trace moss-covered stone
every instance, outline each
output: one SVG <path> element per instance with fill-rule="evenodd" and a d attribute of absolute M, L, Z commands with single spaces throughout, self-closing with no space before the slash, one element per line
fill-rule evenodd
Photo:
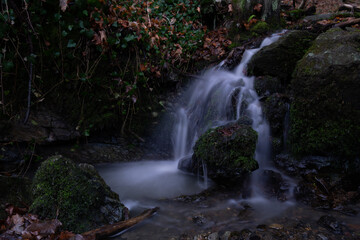
<path fill-rule="evenodd" d="M 251 27 L 250 31 L 256 35 L 260 35 L 265 34 L 270 30 L 270 27 L 266 22 L 260 21 L 255 24 L 255 25 Z"/>
<path fill-rule="evenodd" d="M 195 172 L 202 171 L 202 165 L 206 164 L 209 177 L 215 180 L 241 178 L 245 174 L 257 169 L 258 165 L 254 158 L 255 149 L 257 140 L 257 133 L 252 129 L 250 125 L 246 125 L 237 123 L 233 123 L 209 130 L 199 138 L 194 147 L 194 152 L 192 160 L 193 161 L 192 165 Z"/>
<path fill-rule="evenodd" d="M 286 84 L 290 81 L 292 73 L 293 72 L 297 62 L 299 60 L 303 57 L 307 50 L 311 45 L 312 42 L 315 38 L 317 36 L 307 31 L 290 31 L 274 43 L 268 46 L 263 48 L 258 52 L 254 55 L 248 65 L 248 71 L 250 75 L 263 76 L 267 75 L 277 77 L 284 83 Z"/>
<path fill-rule="evenodd" d="M 268 97 L 263 104 L 266 117 L 268 120 L 270 125 L 272 136 L 280 138 L 282 137 L 284 129 L 284 125 L 286 113 L 288 112 L 290 99 L 285 95 L 277 93 L 276 93 Z"/>
<path fill-rule="evenodd" d="M 58 155 L 51 157 L 42 163 L 35 176 L 33 183 L 34 202 L 31 206 L 30 211 L 44 218 L 57 218 L 62 222 L 65 229 L 80 233 L 99 226 L 122 220 L 124 205 L 120 202 L 117 194 L 111 191 L 104 181 L 96 171 L 93 166 L 87 164 L 77 165 L 71 160 Z"/>
<path fill-rule="evenodd" d="M 350 160 L 360 156 L 360 65 L 360 30 L 345 31 L 340 29 L 332 29 L 319 36 L 303 58 L 298 62 L 291 85 L 294 97 L 290 112 L 291 126 L 290 139 L 293 153 L 297 155 L 313 155 L 334 156 Z"/>

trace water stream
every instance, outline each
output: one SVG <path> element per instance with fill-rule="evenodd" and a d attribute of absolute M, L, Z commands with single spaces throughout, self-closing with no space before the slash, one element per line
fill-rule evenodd
<path fill-rule="evenodd" d="M 189 87 L 180 100 L 174 117 L 175 121 L 172 135 L 173 159 L 162 161 L 156 160 L 98 166 L 99 172 L 114 191 L 119 193 L 120 198 L 131 211 L 138 212 L 145 208 L 161 205 L 161 211 L 155 223 L 163 227 L 172 225 L 171 233 L 180 233 L 193 228 L 193 223 L 189 224 L 188 229 L 186 224 L 189 214 L 197 214 L 193 206 L 180 203 L 169 203 L 158 199 L 173 198 L 180 195 L 187 195 L 199 193 L 213 183 L 205 175 L 200 179 L 193 175 L 185 173 L 177 169 L 178 162 L 192 155 L 192 148 L 200 135 L 210 128 L 223 125 L 236 120 L 245 115 L 253 120 L 252 127 L 258 134 L 258 142 L 256 148 L 255 158 L 259 164 L 259 169 L 252 174 L 251 185 L 252 193 L 250 198 L 241 199 L 241 193 L 227 194 L 219 198 L 216 204 L 213 202 L 205 204 L 209 212 L 221 209 L 234 209 L 238 210 L 243 202 L 251 203 L 256 210 L 270 209 L 268 217 L 274 216 L 292 205 L 292 201 L 280 202 L 275 199 L 269 199 L 263 188 L 262 176 L 264 170 L 278 171 L 272 166 L 270 159 L 271 151 L 269 126 L 264 116 L 258 96 L 254 89 L 254 77 L 246 76 L 246 67 L 252 56 L 263 47 L 272 43 L 279 38 L 282 34 L 275 34 L 264 40 L 259 48 L 245 51 L 241 62 L 235 70 L 230 72 L 221 69 L 221 65 L 204 73 Z M 232 212 L 224 213 L 223 221 L 220 213 L 217 217 L 218 225 L 226 224 L 233 219 Z M 288 196 L 291 200 L 291 190 L 294 185 L 289 177 L 283 176 L 289 182 L 289 191 Z M 205 227 L 213 226 L 213 222 L 201 226 Z M 202 207 L 201 203 L 196 208 Z M 162 239 L 158 235 L 156 239 Z M 179 204 L 178 208 L 173 206 Z"/>

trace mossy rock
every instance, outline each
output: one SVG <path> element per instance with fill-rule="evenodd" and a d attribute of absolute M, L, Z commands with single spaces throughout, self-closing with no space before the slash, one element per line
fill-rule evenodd
<path fill-rule="evenodd" d="M 107 224 L 110 224 L 122 220 L 124 206 L 120 201 L 118 195 L 109 188 L 93 166 L 86 164 L 76 165 L 72 160 L 62 157 L 60 154 L 49 158 L 41 164 L 35 175 L 32 188 L 34 197 L 34 201 L 29 210 L 43 218 L 57 218 L 62 222 L 64 229 L 79 233 Z"/>
<path fill-rule="evenodd" d="M 250 125 L 246 125 L 237 123 L 232 123 L 213 129 L 209 130 L 199 138 L 194 147 L 194 153 L 192 159 L 192 168 L 194 172 L 202 171 L 203 164 L 205 164 L 210 178 L 216 181 L 221 181 L 225 179 L 233 179 L 241 178 L 248 173 L 258 168 L 258 165 L 254 158 L 257 139 L 257 133 L 252 129 Z"/>
<path fill-rule="evenodd" d="M 270 76 L 259 76 L 261 77 L 256 77 L 254 81 L 254 88 L 260 98 L 263 97 L 267 97 L 270 95 L 275 93 L 282 92 L 283 89 L 282 88 L 280 80 L 278 78 Z"/>
<path fill-rule="evenodd" d="M 303 58 L 298 63 L 296 67 L 291 85 L 294 99 L 290 111 L 291 128 L 290 135 L 290 139 L 293 153 L 300 156 L 307 155 L 311 155 L 334 156 L 349 160 L 349 167 L 351 168 L 351 160 L 360 156 L 360 64 L 360 30 L 354 30 L 347 31 L 339 29 L 332 29 L 319 36 Z"/>
<path fill-rule="evenodd" d="M 271 28 L 270 27 L 266 22 L 261 21 L 257 22 L 254 26 L 252 26 L 250 30 L 255 36 L 260 35 L 266 34 Z"/>
<path fill-rule="evenodd" d="M 279 78 L 283 84 L 287 85 L 295 68 L 297 61 L 301 59 L 305 54 L 307 50 L 311 45 L 312 42 L 317 36 L 307 31 L 302 31 L 298 30 L 288 32 L 277 41 L 268 46 L 264 47 L 253 56 L 248 65 L 248 74 L 258 76 L 263 76 L 267 75 Z"/>

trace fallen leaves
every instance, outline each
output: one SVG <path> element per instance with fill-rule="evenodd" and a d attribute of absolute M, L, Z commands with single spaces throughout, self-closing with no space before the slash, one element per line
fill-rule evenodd
<path fill-rule="evenodd" d="M 225 54 L 228 47 L 230 46 L 232 42 L 227 38 L 227 32 L 228 32 L 226 28 L 220 28 L 218 29 L 210 32 L 205 35 L 204 40 L 203 48 L 202 49 L 198 49 L 193 58 L 197 60 L 203 59 L 206 60 L 211 60 L 211 58 L 215 56 L 218 59 L 222 58 Z"/>
<path fill-rule="evenodd" d="M 4 221 L 0 221 L 0 239 L 37 239 L 37 240 L 44 239 L 57 239 L 53 237 L 59 232 L 60 225 L 62 225 L 60 221 L 56 219 L 47 220 L 43 221 L 39 220 L 37 216 L 32 214 L 27 213 L 27 209 L 23 208 L 18 208 L 12 205 L 8 205 L 5 210 L 8 215 L 7 219 Z"/>

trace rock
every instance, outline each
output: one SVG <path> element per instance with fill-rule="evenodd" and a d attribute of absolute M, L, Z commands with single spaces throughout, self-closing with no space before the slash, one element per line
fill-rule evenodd
<path fill-rule="evenodd" d="M 321 226 L 327 229 L 333 233 L 336 234 L 342 234 L 343 232 L 342 227 L 336 219 L 335 217 L 328 215 L 327 215 L 320 217 L 320 218 L 317 223 Z"/>
<path fill-rule="evenodd" d="M 306 16 L 304 19 L 305 21 L 316 22 L 320 21 L 321 20 L 328 20 L 333 18 L 337 16 L 337 13 L 326 13 L 324 14 L 319 14 L 310 16 Z"/>
<path fill-rule="evenodd" d="M 280 80 L 278 78 L 270 76 L 258 76 L 260 77 L 256 77 L 254 81 L 254 87 L 256 91 L 260 98 L 268 97 L 269 96 L 275 93 L 281 92 L 282 89 Z"/>
<path fill-rule="evenodd" d="M 114 143 L 94 142 L 92 143 L 83 144 L 75 145 L 61 145 L 39 146 L 37 149 L 41 156 L 48 157 L 52 156 L 54 153 L 62 155 L 65 157 L 69 158 L 78 163 L 84 162 L 92 164 L 108 162 L 113 162 L 139 160 L 144 154 L 144 150 L 135 145 L 130 142 L 118 142 Z"/>
<path fill-rule="evenodd" d="M 187 156 L 179 160 L 178 167 L 178 169 L 185 171 L 191 171 L 192 165 L 192 156 L 190 155 L 191 156 Z"/>
<path fill-rule="evenodd" d="M 224 126 L 209 130 L 199 138 L 194 147 L 194 153 L 192 159 L 192 170 L 194 173 L 203 172 L 203 165 L 205 165 L 207 170 L 208 175 L 212 180 L 231 179 L 233 180 L 242 178 L 252 171 L 257 169 L 258 165 L 254 158 L 254 154 L 257 140 L 257 134 L 250 126 L 236 123 L 231 123 Z"/>
<path fill-rule="evenodd" d="M 18 168 L 21 164 L 25 163 L 25 156 L 30 156 L 32 152 L 28 150 L 30 149 L 26 149 L 22 146 L 16 146 L 12 145 L 8 144 L 10 145 L 0 145 L 1 146 L 0 151 L 0 172 L 5 172 L 12 171 Z"/>
<path fill-rule="evenodd" d="M 216 231 L 215 233 L 210 233 L 212 234 L 208 235 L 207 239 L 210 240 L 219 240 L 219 235 Z"/>
<path fill-rule="evenodd" d="M 356 189 L 358 185 L 353 177 L 343 174 L 338 174 L 325 171 L 318 174 L 309 174 L 305 175 L 301 181 L 299 181 L 298 185 L 295 189 L 294 194 L 297 200 L 302 202 L 315 208 L 324 209 L 331 209 L 342 213 L 347 215 L 352 216 L 358 213 L 347 205 L 357 203 L 360 199 L 360 193 Z"/>
<path fill-rule="evenodd" d="M 280 230 L 284 228 L 283 225 L 275 223 L 271 224 L 270 223 L 269 228 L 272 229 Z"/>
<path fill-rule="evenodd" d="M 360 49 L 360 30 L 354 30 L 346 31 L 336 28 L 328 31 L 320 35 L 315 41 L 304 57 L 299 61 L 294 72 L 291 84 L 294 100 L 292 103 L 290 111 L 291 127 L 289 139 L 291 144 L 291 150 L 296 156 L 314 155 L 339 157 L 345 160 L 342 164 L 342 169 L 347 168 L 353 171 L 360 172 L 352 160 L 360 156 L 360 94 Z"/>
<path fill-rule="evenodd" d="M 200 226 L 207 224 L 208 221 L 207 220 L 203 214 L 200 214 L 192 217 L 192 221 L 196 224 Z"/>
<path fill-rule="evenodd" d="M 220 239 L 223 240 L 229 240 L 231 233 L 230 231 L 226 231 L 221 237 Z"/>
<path fill-rule="evenodd" d="M 297 175 L 297 176 L 310 174 L 311 173 L 316 173 L 320 171 L 322 172 L 327 171 L 336 160 L 332 157 L 312 156 L 307 156 L 300 159 L 295 158 L 289 154 L 282 153 L 275 156 L 274 162 L 277 167 L 285 171 L 289 175 L 293 175 L 291 176 Z"/>
<path fill-rule="evenodd" d="M 275 197 L 279 200 L 282 201 L 286 201 L 288 197 L 287 198 L 287 194 L 289 190 L 289 186 L 285 180 L 283 179 L 281 174 L 272 170 L 264 170 L 262 175 L 261 176 L 262 180 L 265 184 L 264 185 L 264 189 L 267 194 L 271 197 Z"/>
<path fill-rule="evenodd" d="M 10 142 L 8 141 L 19 142 L 27 142 L 34 141 L 38 144 L 50 143 L 56 141 L 66 141 L 74 139 L 80 136 L 79 132 L 75 128 L 75 127 L 66 122 L 66 120 L 59 115 L 53 111 L 44 107 L 39 107 L 38 109 L 34 109 L 31 113 L 27 124 L 23 124 L 22 122 L 18 122 L 8 123 L 8 129 L 6 133 L 1 132 L 0 136 L 0 140 Z"/>
<path fill-rule="evenodd" d="M 277 77 L 286 85 L 290 82 L 290 78 L 298 60 L 302 58 L 316 36 L 308 31 L 292 31 L 288 32 L 276 42 L 268 46 L 263 48 L 255 54 L 248 64 L 248 72 L 250 75 L 261 76 L 269 75 L 270 76 Z"/>
<path fill-rule="evenodd" d="M 86 164 L 77 165 L 69 159 L 65 158 L 59 155 L 49 158 L 41 164 L 35 175 L 32 188 L 34 196 L 34 201 L 29 210 L 43 218 L 57 218 L 63 223 L 63 227 L 68 230 L 79 233 L 104 225 L 120 221 L 124 218 L 123 213 L 125 207 L 120 201 L 118 195 L 111 190 L 97 172 L 92 165 Z"/>
<path fill-rule="evenodd" d="M 282 137 L 284 129 L 285 117 L 287 113 L 289 110 L 289 103 L 290 101 L 288 96 L 282 94 L 276 93 L 270 96 L 265 100 L 263 104 L 264 108 L 264 111 L 267 118 L 268 119 L 271 130 L 272 136 L 277 137 Z"/>

